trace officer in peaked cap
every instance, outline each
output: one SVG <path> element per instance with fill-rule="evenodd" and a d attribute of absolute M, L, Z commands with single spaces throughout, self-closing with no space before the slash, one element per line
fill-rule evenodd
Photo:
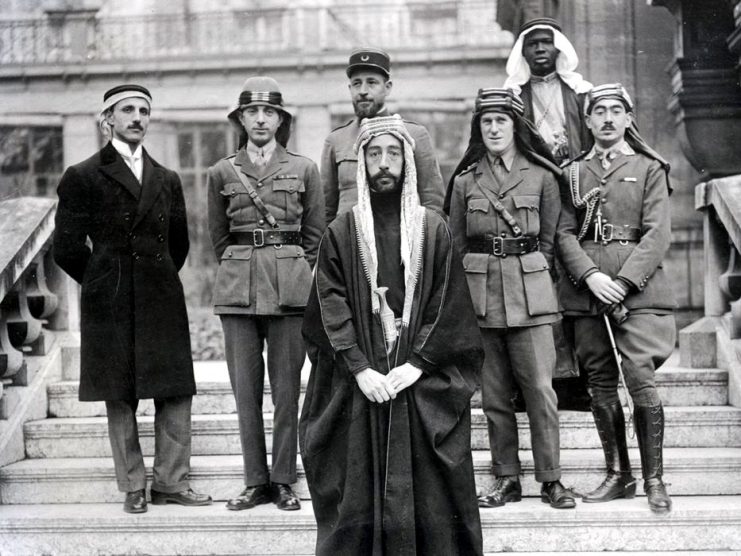
<path fill-rule="evenodd" d="M 321 179 L 324 191 L 327 223 L 333 221 L 338 214 L 347 211 L 357 203 L 356 173 L 357 169 L 357 156 L 353 149 L 362 119 L 389 115 L 385 100 L 392 90 L 392 85 L 389 55 L 381 49 L 364 47 L 351 51 L 346 71 L 355 117 L 332 131 L 325 141 L 321 162 Z M 436 155 L 428 131 L 422 125 L 409 121 L 404 121 L 417 146 L 414 153 L 417 172 L 418 191 L 423 205 L 441 211 L 444 193 L 444 186 Z"/>

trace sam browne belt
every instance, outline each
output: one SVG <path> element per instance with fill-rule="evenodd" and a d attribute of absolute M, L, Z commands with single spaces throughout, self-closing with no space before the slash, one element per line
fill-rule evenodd
<path fill-rule="evenodd" d="M 609 242 L 613 241 L 628 242 L 639 242 L 642 236 L 642 232 L 640 228 L 632 227 L 628 225 L 616 225 L 605 223 L 600 227 L 595 221 L 590 225 L 584 238 L 597 238 L 596 241 L 601 242 Z"/>
<path fill-rule="evenodd" d="M 532 236 L 523 236 L 511 238 L 478 236 L 476 237 L 468 238 L 467 243 L 470 252 L 477 253 L 485 253 L 502 257 L 508 255 L 522 255 L 539 250 L 539 238 Z"/>
<path fill-rule="evenodd" d="M 238 245 L 250 245 L 258 248 L 268 245 L 301 245 L 302 241 L 301 233 L 296 231 L 263 230 L 258 228 L 248 232 L 231 232 L 231 236 L 235 239 Z"/>

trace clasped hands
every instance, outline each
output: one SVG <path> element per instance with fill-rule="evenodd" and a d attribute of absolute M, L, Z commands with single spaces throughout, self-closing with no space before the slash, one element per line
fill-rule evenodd
<path fill-rule="evenodd" d="M 382 403 L 395 398 L 397 394 L 417 381 L 422 374 L 422 370 L 409 363 L 404 364 L 391 370 L 386 376 L 371 368 L 366 369 L 357 373 L 355 377 L 359 387 L 365 396 L 372 402 Z"/>
<path fill-rule="evenodd" d="M 587 277 L 585 281 L 588 287 L 598 300 L 607 305 L 611 305 L 621 303 L 627 294 L 623 286 L 620 282 L 609 277 L 608 275 L 601 272 L 595 272 Z"/>

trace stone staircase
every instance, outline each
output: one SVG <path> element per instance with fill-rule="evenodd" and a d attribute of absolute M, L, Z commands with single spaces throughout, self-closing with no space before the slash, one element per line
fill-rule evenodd
<path fill-rule="evenodd" d="M 132 515 L 122 512 L 122 494 L 117 491 L 108 441 L 104 404 L 77 402 L 77 348 L 72 347 L 63 358 L 62 380 L 47 385 L 48 418 L 26 422 L 24 429 L 26 459 L 0 468 L 0 556 L 39 554 L 313 554 L 315 526 L 300 458 L 297 491 L 305 501 L 301 511 L 286 513 L 268 505 L 242 512 L 226 511 L 223 501 L 242 489 L 242 467 L 234 403 L 224 362 L 202 362 L 195 365 L 199 393 L 193 404 L 193 451 L 191 477 L 193 489 L 211 494 L 217 502 L 209 507 L 150 506 L 147 514 Z M 526 416 L 519 415 L 523 468 L 524 502 L 481 511 L 485 552 L 529 552 L 674 551 L 741 551 L 741 409 L 728 405 L 728 375 L 724 370 L 679 367 L 679 351 L 658 371 L 657 378 L 666 408 L 665 477 L 674 500 L 673 513 L 660 517 L 649 512 L 644 496 L 605 504 L 578 504 L 576 511 L 554 510 L 539 501 L 539 486 L 532 478 L 533 465 Z M 561 412 L 563 483 L 579 490 L 590 490 L 602 480 L 604 463 L 590 413 Z M 492 485 L 485 420 L 478 398 L 474 399 L 472 441 L 477 488 L 484 491 Z M 145 402 L 140 405 L 140 435 L 149 466 L 153 449 L 152 403 Z M 272 431 L 270 394 L 266 385 L 264 410 L 268 437 Z M 628 439 L 636 472 L 641 473 L 635 439 Z"/>

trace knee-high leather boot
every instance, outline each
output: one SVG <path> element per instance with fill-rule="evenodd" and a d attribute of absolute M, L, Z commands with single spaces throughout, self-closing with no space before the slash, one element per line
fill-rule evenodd
<path fill-rule="evenodd" d="M 607 468 L 607 475 L 603 482 L 593 491 L 583 496 L 583 501 L 588 503 L 605 502 L 619 498 L 634 498 L 637 483 L 631 473 L 631 469 L 627 447 L 623 409 L 618 401 L 608 405 L 592 405 L 591 409 L 604 452 Z"/>
<path fill-rule="evenodd" d="M 656 513 L 668 513 L 671 509 L 671 500 L 662 481 L 663 467 L 663 453 L 664 413 L 663 408 L 661 404 L 649 407 L 635 406 L 634 416 L 641 459 L 644 482 L 644 490 L 647 496 L 650 509 Z"/>

